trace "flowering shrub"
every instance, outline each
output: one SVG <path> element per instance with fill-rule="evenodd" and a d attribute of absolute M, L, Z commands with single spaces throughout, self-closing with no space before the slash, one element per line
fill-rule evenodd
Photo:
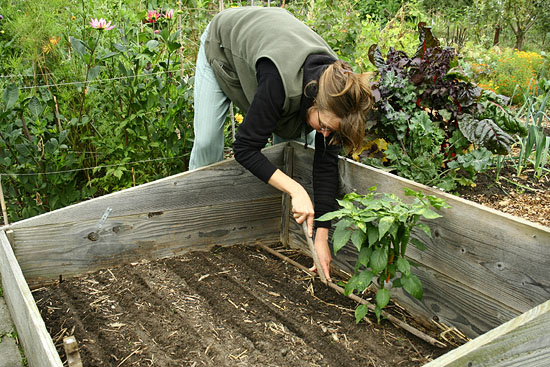
<path fill-rule="evenodd" d="M 512 103 L 519 104 L 524 101 L 524 95 L 536 95 L 538 92 L 537 80 L 544 71 L 545 66 L 543 58 L 540 54 L 535 52 L 521 51 L 509 49 L 502 51 L 497 48 L 491 50 L 485 57 L 484 61 L 474 62 L 471 63 L 471 69 L 473 78 L 477 81 L 479 86 L 483 88 L 512 98 Z"/>
<path fill-rule="evenodd" d="M 523 94 L 536 95 L 537 93 L 536 81 L 538 73 L 542 67 L 542 57 L 539 53 L 514 50 L 508 50 L 501 55 L 496 64 L 494 81 L 497 87 L 497 92 L 512 97 L 514 103 L 519 103 L 523 102 Z"/>

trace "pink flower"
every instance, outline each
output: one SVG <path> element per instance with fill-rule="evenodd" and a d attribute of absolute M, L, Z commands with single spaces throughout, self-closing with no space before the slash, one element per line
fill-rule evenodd
<path fill-rule="evenodd" d="M 172 9 L 170 9 L 166 11 L 165 17 L 168 19 L 173 19 L 174 14 L 174 10 Z"/>
<path fill-rule="evenodd" d="M 159 29 L 155 30 L 154 31 L 155 34 L 159 34 L 161 32 L 158 30 Z"/>
<path fill-rule="evenodd" d="M 149 10 L 147 14 L 147 21 L 150 23 L 154 23 L 158 20 L 161 15 L 155 10 Z"/>
<path fill-rule="evenodd" d="M 91 18 L 91 20 L 90 24 L 92 28 L 103 30 L 110 30 L 114 28 L 114 24 L 112 27 L 111 25 L 111 21 L 107 22 L 102 18 L 99 19 L 99 20 L 96 18 Z"/>

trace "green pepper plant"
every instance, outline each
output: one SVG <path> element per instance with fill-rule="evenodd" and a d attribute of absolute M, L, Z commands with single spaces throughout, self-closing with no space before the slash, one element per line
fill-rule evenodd
<path fill-rule="evenodd" d="M 339 201 L 340 209 L 326 214 L 319 218 L 320 221 L 337 219 L 333 236 L 333 249 L 335 254 L 351 240 L 358 252 L 354 273 L 345 285 L 346 296 L 356 291 L 359 295 L 372 283 L 377 283 L 375 314 L 379 322 L 382 310 L 390 301 L 390 289 L 401 287 L 415 298 L 421 299 L 423 291 L 420 279 L 410 271 L 412 263 L 404 256 L 409 243 L 421 250 L 425 249 L 424 243 L 411 235 L 415 227 L 431 238 L 431 230 L 427 224 L 418 220 L 422 218 L 435 219 L 442 216 L 432 209 L 450 208 L 443 199 L 405 188 L 405 195 L 415 197 L 411 203 L 406 203 L 394 194 L 376 192 L 377 187 L 373 185 L 365 196 L 353 192 L 346 195 Z M 359 305 L 355 311 L 356 323 L 368 314 L 368 305 Z"/>

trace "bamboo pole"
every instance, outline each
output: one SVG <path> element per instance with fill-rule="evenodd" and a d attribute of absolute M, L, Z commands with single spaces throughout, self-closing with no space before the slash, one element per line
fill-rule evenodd
<path fill-rule="evenodd" d="M 4 225 L 8 225 L 9 224 L 8 219 L 6 206 L 4 197 L 1 179 L 2 179 L 2 175 L 0 175 L 0 203 L 2 211 L 4 223 Z"/>
<path fill-rule="evenodd" d="M 442 348 L 447 347 L 447 345 L 428 335 L 383 310 L 381 315 L 386 318 L 395 325 L 403 329 L 434 346 Z M 314 277 L 316 275 L 304 266 L 271 248 L 263 244 L 259 243 L 257 245 L 266 251 L 297 267 L 307 273 Z M 363 299 L 351 293 L 348 297 L 357 302 L 368 306 L 369 310 L 374 311 L 375 306 Z M 331 282 L 327 282 L 327 285 L 339 293 L 345 296 L 345 292 L 343 288 Z"/>

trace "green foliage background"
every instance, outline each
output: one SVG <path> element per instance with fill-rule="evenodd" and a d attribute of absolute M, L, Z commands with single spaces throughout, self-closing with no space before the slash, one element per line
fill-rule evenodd
<path fill-rule="evenodd" d="M 192 89 L 195 59 L 200 35 L 218 9 L 219 1 L 181 0 L 119 1 L 0 0 L 0 91 L 0 171 L 10 221 L 15 221 L 94 197 L 177 173 L 186 170 L 193 137 Z M 441 0 L 366 0 L 285 1 L 286 8 L 322 35 L 341 58 L 350 62 L 357 71 L 375 71 L 368 59 L 368 47 L 376 42 L 385 55 L 391 46 L 413 55 L 418 42 L 416 26 L 420 20 L 432 25 L 437 36 L 446 44 L 465 50 L 472 61 L 492 45 L 495 26 L 491 17 L 483 17 L 479 14 L 495 14 L 502 23 L 499 47 L 514 47 L 517 42 L 515 30 L 507 26 L 512 14 L 524 14 L 530 3 L 521 1 L 499 10 L 494 0 L 463 0 L 449 4 Z M 537 2 L 537 19 L 526 31 L 523 45 L 526 50 L 548 51 L 550 43 L 550 12 L 545 2 Z M 147 10 L 175 9 L 177 14 L 173 20 L 165 19 L 153 24 L 145 22 Z M 99 31 L 89 27 L 90 18 L 104 18 L 116 25 L 112 31 Z M 223 1 L 225 7 L 250 5 L 250 2 Z M 267 1 L 255 1 L 254 5 L 267 6 Z M 280 6 L 283 1 L 272 1 L 270 6 Z"/>

